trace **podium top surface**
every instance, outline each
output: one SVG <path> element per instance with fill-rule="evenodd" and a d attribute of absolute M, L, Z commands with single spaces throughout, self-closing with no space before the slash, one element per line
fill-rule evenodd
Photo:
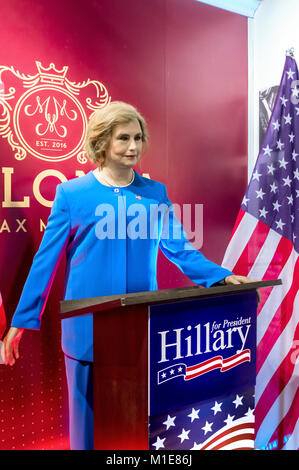
<path fill-rule="evenodd" d="M 238 293 L 242 292 L 251 291 L 262 288 L 280 285 L 283 283 L 279 278 L 278 280 L 260 281 L 234 285 L 220 285 L 208 288 L 202 288 L 197 286 L 141 292 L 133 293 L 119 294 L 107 296 L 95 297 L 85 299 L 65 300 L 60 302 L 60 311 L 62 319 L 93 312 L 113 309 L 114 308 L 140 304 L 154 304 L 168 302 L 179 301 L 198 298 L 211 297 Z"/>

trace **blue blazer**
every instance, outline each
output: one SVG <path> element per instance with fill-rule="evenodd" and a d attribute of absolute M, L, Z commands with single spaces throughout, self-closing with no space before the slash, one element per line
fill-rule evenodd
<path fill-rule="evenodd" d="M 142 177 L 136 171 L 133 183 L 125 188 L 115 188 L 102 185 L 91 171 L 84 176 L 70 180 L 57 186 L 55 198 L 41 244 L 35 256 L 18 305 L 12 320 L 12 326 L 28 329 L 40 329 L 41 319 L 55 274 L 61 257 L 66 253 L 66 266 L 64 296 L 65 300 L 153 290 L 157 289 L 156 269 L 158 248 L 194 282 L 207 287 L 223 279 L 232 273 L 208 260 L 197 250 L 193 248 L 182 231 L 179 238 L 176 231 L 181 226 L 176 218 L 164 184 Z M 65 354 L 78 360 L 93 361 L 93 321 L 92 314 L 62 320 L 62 348 Z M 167 211 L 150 210 L 161 205 Z"/>

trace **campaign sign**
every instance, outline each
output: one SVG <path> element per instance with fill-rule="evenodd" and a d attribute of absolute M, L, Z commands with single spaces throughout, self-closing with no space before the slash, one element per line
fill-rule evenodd
<path fill-rule="evenodd" d="M 256 292 L 252 291 L 223 296 L 177 302 L 173 303 L 154 305 L 150 307 L 149 346 L 150 365 L 149 370 L 149 415 L 154 416 L 186 405 L 190 405 L 222 395 L 229 395 L 240 389 L 252 388 L 255 384 L 256 370 L 256 322 L 257 300 Z"/>

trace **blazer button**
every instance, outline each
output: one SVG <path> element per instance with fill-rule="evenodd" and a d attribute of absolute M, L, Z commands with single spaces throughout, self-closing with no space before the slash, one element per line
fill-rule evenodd
<path fill-rule="evenodd" d="M 115 188 L 114 191 L 115 193 L 119 193 L 119 189 L 117 188 Z"/>

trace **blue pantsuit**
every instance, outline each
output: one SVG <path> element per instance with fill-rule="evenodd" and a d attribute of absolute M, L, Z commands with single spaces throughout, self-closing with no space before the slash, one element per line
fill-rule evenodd
<path fill-rule="evenodd" d="M 81 361 L 65 356 L 65 363 L 67 380 L 69 393 L 68 397 L 69 405 L 69 428 L 70 448 L 73 450 L 93 450 L 93 366 L 93 362 Z"/>
<path fill-rule="evenodd" d="M 166 257 L 174 263 L 195 283 L 207 287 L 213 285 L 232 273 L 208 260 L 197 250 L 193 248 L 182 231 L 180 238 L 176 235 L 180 226 L 176 218 L 164 184 L 141 177 L 136 171 L 134 180 L 130 186 L 117 188 L 102 185 L 91 171 L 85 175 L 58 185 L 54 202 L 45 232 L 39 249 L 35 256 L 17 308 L 12 321 L 12 326 L 31 329 L 39 329 L 42 315 L 61 256 L 66 256 L 66 267 L 64 296 L 65 300 L 153 290 L 157 290 L 156 268 L 159 247 Z M 93 362 L 93 319 L 91 314 L 62 320 L 62 349 L 69 358 L 88 363 Z M 69 395 L 77 398 L 80 385 L 73 373 L 68 371 L 69 382 Z M 87 390 L 88 386 L 84 385 L 80 390 Z M 71 416 L 75 407 L 70 407 Z M 158 207 L 164 210 L 154 211 Z"/>

